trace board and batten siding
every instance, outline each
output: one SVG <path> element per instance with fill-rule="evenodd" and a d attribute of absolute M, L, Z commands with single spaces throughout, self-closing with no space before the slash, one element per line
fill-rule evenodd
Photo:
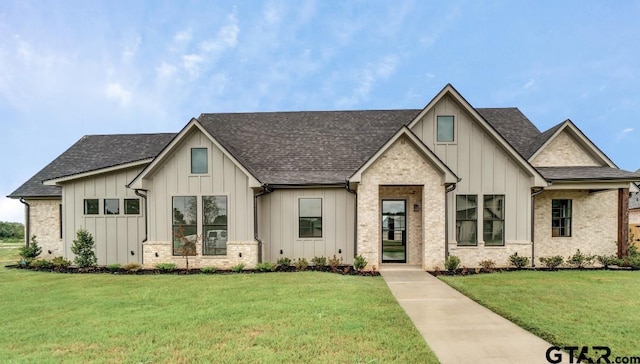
<path fill-rule="evenodd" d="M 167 157 L 154 173 L 146 178 L 151 181 L 148 193 L 149 203 L 149 241 L 162 242 L 172 242 L 172 196 L 197 196 L 197 209 L 198 235 L 202 235 L 202 196 L 227 196 L 227 207 L 228 241 L 253 241 L 253 191 L 249 186 L 249 177 L 230 159 L 205 135 L 198 130 L 194 130 L 184 138 L 171 155 Z M 208 173 L 203 174 L 191 174 L 191 148 L 207 148 Z"/>
<path fill-rule="evenodd" d="M 517 165 L 517 161 L 511 157 L 507 151 L 451 97 L 445 96 L 414 125 L 412 130 L 440 159 L 446 163 L 461 180 L 454 191 L 447 196 L 449 228 L 448 235 L 450 241 L 455 243 L 456 236 L 455 195 L 478 195 L 478 240 L 482 241 L 482 211 L 483 195 L 496 194 L 505 195 L 505 242 L 530 242 L 531 220 L 530 193 L 533 182 L 527 171 Z M 454 143 L 437 143 L 436 119 L 438 115 L 454 115 Z"/>
<path fill-rule="evenodd" d="M 140 262 L 142 258 L 141 243 L 144 238 L 144 201 L 131 190 L 125 186 L 136 177 L 143 167 L 137 167 L 129 169 L 101 174 L 64 183 L 62 188 L 64 249 L 65 257 L 72 260 L 75 256 L 71 251 L 71 247 L 79 229 L 83 228 L 92 234 L 96 245 L 95 250 L 99 265 L 106 265 L 116 263 L 125 264 L 131 262 Z M 125 215 L 124 199 L 140 199 L 140 214 L 134 215 Z M 84 199 L 99 199 L 99 215 L 84 215 Z M 104 199 L 119 199 L 119 215 L 104 215 Z"/>
<path fill-rule="evenodd" d="M 259 236 L 264 245 L 263 261 L 274 262 L 283 257 L 287 257 L 295 261 L 299 258 L 304 258 L 310 262 L 313 257 L 323 256 L 329 258 L 335 255 L 342 258 L 344 264 L 352 264 L 354 253 L 354 220 L 355 200 L 354 195 L 342 188 L 312 188 L 308 189 L 279 189 L 260 197 L 258 203 L 259 208 L 258 227 Z M 299 238 L 298 221 L 299 214 L 298 199 L 310 197 L 322 198 L 322 226 L 323 232 L 321 238 Z"/>

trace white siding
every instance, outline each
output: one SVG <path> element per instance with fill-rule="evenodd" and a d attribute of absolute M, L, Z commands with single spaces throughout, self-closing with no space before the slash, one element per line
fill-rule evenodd
<path fill-rule="evenodd" d="M 354 254 L 354 216 L 355 200 L 354 195 L 348 192 L 343 188 L 318 188 L 314 189 L 294 189 L 278 190 L 260 197 L 258 202 L 259 210 L 259 236 L 264 244 L 264 261 L 276 262 L 278 258 L 287 257 L 293 260 L 300 258 L 305 258 L 309 261 L 315 256 L 331 257 L 335 255 L 343 258 L 344 263 L 352 263 Z M 317 197 L 322 198 L 323 230 L 322 238 L 298 238 L 298 199 L 304 197 Z"/>

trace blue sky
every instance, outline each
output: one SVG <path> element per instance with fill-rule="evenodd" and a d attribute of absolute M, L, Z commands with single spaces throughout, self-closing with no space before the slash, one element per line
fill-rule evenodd
<path fill-rule="evenodd" d="M 99 134 L 176 131 L 203 112 L 422 108 L 446 83 L 452 83 L 474 107 L 519 107 L 541 131 L 569 118 L 623 170 L 640 169 L 640 1 L 320 1 L 44 1 L 3 1 L 0 7 L 0 216 L 1 221 L 24 221 L 22 204 L 5 197 L 85 134 Z"/>

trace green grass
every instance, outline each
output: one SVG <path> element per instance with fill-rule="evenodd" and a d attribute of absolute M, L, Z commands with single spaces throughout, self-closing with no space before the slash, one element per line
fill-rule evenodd
<path fill-rule="evenodd" d="M 514 272 L 458 277 L 440 277 L 447 283 L 473 299 L 531 332 L 559 346 L 585 346 L 602 345 L 610 347 L 613 355 L 622 356 L 638 355 L 640 346 L 640 272 L 616 271 L 573 271 L 541 272 L 522 271 Z"/>
<path fill-rule="evenodd" d="M 19 250 L 18 248 L 4 248 L 0 246 L 0 267 L 4 266 L 6 264 L 14 264 L 20 259 Z"/>
<path fill-rule="evenodd" d="M 178 362 L 251 362 L 260 363 L 283 362 L 408 363 L 437 363 L 437 360 L 402 309 L 395 300 L 381 277 L 343 276 L 318 272 L 218 275 L 150 275 L 141 276 L 44 273 L 0 268 L 0 362 Z"/>

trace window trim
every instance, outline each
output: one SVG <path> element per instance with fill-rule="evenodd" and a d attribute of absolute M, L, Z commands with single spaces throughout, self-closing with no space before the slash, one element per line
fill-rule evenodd
<path fill-rule="evenodd" d="M 227 244 L 229 240 L 229 199 L 228 195 L 223 194 L 219 195 L 201 195 L 202 220 L 199 225 L 202 229 L 202 256 L 213 257 L 222 257 L 227 256 L 228 248 Z M 224 229 L 216 229 L 219 231 L 226 231 L 226 238 L 224 250 L 224 253 L 219 254 L 215 254 L 216 249 L 223 249 L 221 248 L 213 248 L 215 253 L 211 254 L 204 253 L 206 252 L 205 245 L 207 241 L 206 232 L 206 226 L 216 227 L 216 225 L 220 227 L 224 225 L 218 224 L 206 224 L 205 214 L 204 207 L 204 199 L 208 197 L 212 197 L 216 198 L 223 197 L 225 200 L 225 213 L 226 219 Z"/>
<path fill-rule="evenodd" d="M 455 222 L 456 230 L 455 235 L 457 246 L 466 247 L 474 247 L 478 246 L 478 195 L 476 194 L 456 194 L 455 207 Z M 458 197 L 465 197 L 466 200 L 469 197 L 475 197 L 475 203 L 476 215 L 475 219 L 458 219 L 458 212 L 457 208 L 458 204 Z M 475 222 L 475 241 L 471 243 L 461 243 L 459 237 L 459 229 L 458 222 L 463 222 L 465 221 L 470 221 Z"/>
<path fill-rule="evenodd" d="M 506 202 L 505 204 L 506 196 L 503 194 L 487 194 L 483 196 L 483 239 L 485 246 L 505 246 L 505 219 L 506 213 L 505 215 Z M 501 244 L 492 244 L 494 243 L 487 244 L 487 241 L 485 239 L 485 221 L 502 221 L 502 225 Z M 484 217 L 484 212 L 486 208 L 486 201 L 487 197 L 495 197 L 497 196 L 502 196 L 502 202 L 501 207 L 502 217 L 501 219 L 493 218 L 488 219 Z"/>
<path fill-rule="evenodd" d="M 435 134 L 435 140 L 437 144 L 455 144 L 456 142 L 456 126 L 455 115 L 437 115 L 436 117 Z M 442 142 L 439 138 L 439 132 L 438 134 L 440 119 L 442 118 L 451 118 L 451 129 L 452 134 L 451 136 L 451 140 L 442 140 Z"/>
<path fill-rule="evenodd" d="M 85 198 L 84 200 L 83 198 L 83 209 L 84 215 L 90 215 L 88 216 L 95 215 L 99 215 L 100 213 L 100 199 L 96 198 L 88 198 L 90 199 Z M 96 201 L 97 208 L 95 213 L 89 213 L 87 207 L 87 201 Z"/>
<path fill-rule="evenodd" d="M 559 238 L 572 237 L 573 207 L 572 199 L 551 199 L 551 238 Z M 554 201 L 564 202 L 568 202 L 568 216 L 554 217 Z M 566 229 L 566 226 L 562 227 L 554 227 L 554 221 L 559 221 L 563 226 L 562 222 L 568 220 L 568 230 L 569 230 L 568 234 L 560 235 L 562 234 L 554 235 L 554 229 L 558 229 L 559 232 L 562 229 Z M 561 211 L 564 211 L 564 207 L 560 206 Z"/>
<path fill-rule="evenodd" d="M 324 226 L 323 221 L 324 209 L 323 211 L 324 204 L 323 197 L 317 197 L 298 197 L 297 216 L 297 233 L 298 239 L 311 240 L 323 239 L 324 235 Z M 320 200 L 320 216 L 301 216 L 301 206 L 300 202 L 303 200 Z M 319 219 L 320 223 L 320 236 L 313 236 L 314 228 L 311 229 L 311 235 L 301 235 L 301 225 L 300 223 L 302 219 Z"/>
<path fill-rule="evenodd" d="M 195 148 L 191 148 L 190 163 L 190 170 L 191 174 L 196 174 L 200 175 L 207 174 L 209 173 L 208 156 L 208 148 L 204 147 L 193 147 Z M 194 171 L 194 152 L 196 152 L 197 151 L 204 151 L 204 156 L 205 160 L 204 171 Z"/>
<path fill-rule="evenodd" d="M 116 198 L 104 198 L 103 201 L 103 214 L 106 215 L 111 216 L 116 215 L 120 215 L 120 199 Z M 115 213 L 108 213 L 107 210 L 107 201 L 117 201 L 118 205 L 117 212 Z"/>
<path fill-rule="evenodd" d="M 123 209 L 124 215 L 141 215 L 140 206 L 140 199 L 138 198 L 125 198 L 123 202 Z M 138 205 L 138 212 L 136 213 L 129 213 L 127 209 L 127 202 L 129 201 L 137 201 Z"/>

